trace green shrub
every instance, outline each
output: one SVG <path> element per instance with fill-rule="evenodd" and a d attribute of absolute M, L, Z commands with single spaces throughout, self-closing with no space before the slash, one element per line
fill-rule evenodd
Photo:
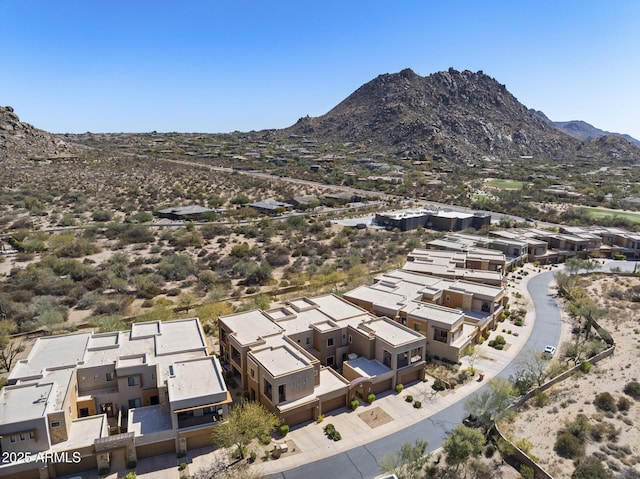
<path fill-rule="evenodd" d="M 549 404 L 549 398 L 547 394 L 541 391 L 540 391 L 535 395 L 534 399 L 534 403 L 536 407 L 543 407 Z"/>
<path fill-rule="evenodd" d="M 448 388 L 447 387 L 446 383 L 441 379 L 439 378 L 437 378 L 431 388 L 437 391 L 443 391 Z"/>
<path fill-rule="evenodd" d="M 324 418 L 324 416 L 325 415 L 321 414 L 317 417 L 316 422 L 319 423 L 323 422 Z"/>
<path fill-rule="evenodd" d="M 289 431 L 289 426 L 286 424 L 282 424 L 284 425 L 280 425 L 279 430 L 282 437 L 283 435 L 283 437 L 287 435 Z"/>
<path fill-rule="evenodd" d="M 397 384 L 395 388 L 395 389 L 398 394 L 402 392 L 403 388 L 403 384 Z"/>
<path fill-rule="evenodd" d="M 178 469 L 181 471 L 185 469 L 186 469 L 187 465 L 187 463 L 183 462 L 179 465 Z"/>
<path fill-rule="evenodd" d="M 589 373 L 591 370 L 593 366 L 592 363 L 585 361 L 580 364 L 580 371 L 584 373 Z"/>
<path fill-rule="evenodd" d="M 376 397 L 374 393 L 370 393 L 367 397 L 367 402 L 370 404 L 375 401 Z"/>
<path fill-rule="evenodd" d="M 640 383 L 636 381 L 632 381 L 628 383 L 627 383 L 624 388 L 624 393 L 630 396 L 634 399 L 636 400 L 640 400 Z"/>
<path fill-rule="evenodd" d="M 603 411 L 610 412 L 617 412 L 617 407 L 616 402 L 612 395 L 607 392 L 602 392 L 604 393 L 597 394 L 593 404 L 599 409 Z"/>
<path fill-rule="evenodd" d="M 268 434 L 264 434 L 259 437 L 259 442 L 263 445 L 269 445 L 271 442 L 272 437 Z"/>
<path fill-rule="evenodd" d="M 406 395 L 405 401 L 410 403 L 413 402 L 413 397 L 412 395 L 408 395 L 407 397 Z"/>
<path fill-rule="evenodd" d="M 611 473 L 607 470 L 599 459 L 593 456 L 589 456 L 581 459 L 577 464 L 574 472 L 571 477 L 573 479 L 608 479 L 612 477 Z"/>
<path fill-rule="evenodd" d="M 571 433 L 562 433 L 557 437 L 554 449 L 559 456 L 569 459 L 573 459 L 581 456 L 584 452 L 584 443 Z"/>
<path fill-rule="evenodd" d="M 357 399 L 353 399 L 350 403 L 350 406 L 352 410 L 356 410 L 359 405 L 359 401 Z"/>
<path fill-rule="evenodd" d="M 422 404 L 421 405 L 421 401 L 416 400 L 413 405 L 413 407 L 417 409 L 421 408 Z"/>
<path fill-rule="evenodd" d="M 328 437 L 334 441 L 336 441 L 341 440 L 341 436 L 339 432 L 336 430 L 334 425 L 332 424 L 327 424 L 323 429 L 325 433 Z"/>

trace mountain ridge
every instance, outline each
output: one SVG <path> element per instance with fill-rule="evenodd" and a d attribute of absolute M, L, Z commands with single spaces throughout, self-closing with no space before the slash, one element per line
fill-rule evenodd
<path fill-rule="evenodd" d="M 513 158 L 534 156 L 551 160 L 572 160 L 579 157 L 605 158 L 635 162 L 640 161 L 640 149 L 627 141 L 584 142 L 566 134 L 525 107 L 501 84 L 483 72 L 459 71 L 451 68 L 423 77 L 408 69 L 395 73 L 385 73 L 364 84 L 323 116 L 302 118 L 292 126 L 279 131 L 285 134 L 312 136 L 319 140 L 336 143 L 353 142 L 364 143 L 396 156 L 412 156 L 423 155 L 445 161 L 465 161 L 483 158 Z"/>

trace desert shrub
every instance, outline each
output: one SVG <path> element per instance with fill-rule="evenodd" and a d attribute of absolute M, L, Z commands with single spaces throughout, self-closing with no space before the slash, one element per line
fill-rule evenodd
<path fill-rule="evenodd" d="M 594 405 L 599 409 L 603 411 L 610 412 L 617 412 L 617 407 L 616 402 L 612 395 L 608 392 L 602 392 L 604 393 L 597 394 L 594 401 Z"/>
<path fill-rule="evenodd" d="M 99 209 L 101 210 L 97 210 L 92 213 L 92 218 L 94 221 L 101 222 L 106 222 L 111 221 L 111 220 L 113 216 L 113 212 L 106 210 Z"/>
<path fill-rule="evenodd" d="M 405 401 L 410 403 L 413 402 L 413 398 L 414 399 L 412 395 L 408 395 L 405 399 Z"/>
<path fill-rule="evenodd" d="M 567 420 L 565 423 L 565 428 L 563 432 L 569 433 L 573 435 L 581 441 L 585 441 L 589 436 L 591 432 L 592 426 L 588 418 L 585 414 L 578 414 L 574 420 L 572 421 Z"/>
<path fill-rule="evenodd" d="M 283 437 L 287 435 L 289 431 L 289 427 L 287 424 L 283 424 L 279 426 L 279 431 L 281 435 Z"/>
<path fill-rule="evenodd" d="M 332 424 L 327 424 L 323 429 L 325 433 L 328 437 L 334 441 L 336 441 L 341 440 L 341 436 L 339 432 L 336 430 L 334 425 Z"/>
<path fill-rule="evenodd" d="M 397 393 L 401 393 L 403 389 L 403 384 L 397 384 L 395 388 L 395 389 Z"/>
<path fill-rule="evenodd" d="M 367 402 L 370 404 L 375 401 L 376 397 L 375 394 L 371 393 L 367 396 Z"/>
<path fill-rule="evenodd" d="M 593 366 L 592 363 L 585 361 L 580 364 L 580 371 L 584 373 L 589 373 L 591 370 Z"/>
<path fill-rule="evenodd" d="M 529 466 L 525 465 L 520 465 L 519 472 L 523 479 L 533 479 L 535 478 L 535 474 L 533 469 Z"/>
<path fill-rule="evenodd" d="M 536 407 L 543 407 L 549 404 L 549 396 L 545 393 L 541 391 L 539 391 L 534 397 L 534 403 Z"/>
<path fill-rule="evenodd" d="M 170 281 L 180 281 L 185 279 L 190 275 L 195 273 L 196 269 L 192 261 L 188 256 L 176 254 L 172 254 L 163 258 L 157 266 L 157 272 L 167 280 Z"/>
<path fill-rule="evenodd" d="M 555 443 L 554 449 L 559 456 L 569 459 L 573 459 L 581 456 L 584 452 L 584 446 L 583 442 L 571 433 L 565 432 L 558 436 Z"/>
<path fill-rule="evenodd" d="M 350 403 L 350 406 L 352 410 L 356 410 L 359 405 L 359 401 L 357 399 L 353 399 Z"/>
<path fill-rule="evenodd" d="M 436 379 L 435 380 L 433 386 L 432 384 L 432 389 L 436 390 L 437 391 L 443 391 L 448 388 L 446 384 L 442 379 L 438 378 Z"/>
<path fill-rule="evenodd" d="M 258 438 L 259 442 L 263 445 L 269 445 L 271 442 L 272 437 L 268 434 L 263 434 Z"/>
<path fill-rule="evenodd" d="M 579 461 L 570 479 L 611 479 L 613 476 L 604 466 L 598 458 L 593 456 L 587 456 Z"/>
<path fill-rule="evenodd" d="M 416 400 L 413 405 L 413 407 L 417 409 L 421 408 L 422 404 L 421 401 Z"/>
<path fill-rule="evenodd" d="M 612 423 L 602 422 L 595 425 L 591 428 L 590 435 L 593 440 L 599 442 L 606 438 L 608 440 L 612 441 L 616 441 L 619 434 L 620 430 L 615 427 Z"/>
<path fill-rule="evenodd" d="M 624 393 L 630 396 L 634 399 L 636 400 L 640 400 L 640 383 L 636 381 L 632 381 L 628 383 L 627 383 L 624 388 Z"/>
<path fill-rule="evenodd" d="M 627 411 L 629 410 L 632 404 L 631 400 L 625 397 L 620 397 L 617 402 L 617 406 L 618 410 L 622 412 Z"/>

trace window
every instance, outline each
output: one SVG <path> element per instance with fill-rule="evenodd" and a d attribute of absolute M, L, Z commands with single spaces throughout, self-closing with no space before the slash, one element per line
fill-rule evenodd
<path fill-rule="evenodd" d="M 405 325 L 406 327 L 407 323 L 407 319 L 406 317 L 402 317 L 401 320 L 401 324 Z"/>
<path fill-rule="evenodd" d="M 384 350 L 383 351 L 383 363 L 385 366 L 390 368 L 391 366 L 391 355 L 388 351 Z"/>
<path fill-rule="evenodd" d="M 447 331 L 436 328 L 434 328 L 434 335 L 433 339 L 436 341 L 440 342 L 447 343 Z"/>
<path fill-rule="evenodd" d="M 55 428 L 60 427 L 60 421 L 53 421 L 50 423 L 50 427 L 52 428 Z"/>
<path fill-rule="evenodd" d="M 254 369 L 250 369 L 250 373 L 252 379 L 253 378 L 255 377 L 255 371 Z"/>
<path fill-rule="evenodd" d="M 264 394 L 271 402 L 272 398 L 272 386 L 265 378 L 264 383 Z"/>
<path fill-rule="evenodd" d="M 352 335 L 348 335 L 348 342 L 351 344 L 353 340 Z"/>
<path fill-rule="evenodd" d="M 14 435 L 10 436 L 10 441 L 11 443 L 15 443 L 17 438 L 15 437 L 17 436 Z"/>
<path fill-rule="evenodd" d="M 334 364 L 334 356 L 328 356 L 326 360 L 326 365 L 329 366 L 333 366 Z"/>
<path fill-rule="evenodd" d="M 285 385 L 280 385 L 278 386 L 279 402 L 285 402 L 286 400 L 286 396 Z"/>
<path fill-rule="evenodd" d="M 328 338 L 327 342 L 327 346 L 330 347 L 334 345 L 334 339 L 332 338 Z"/>
<path fill-rule="evenodd" d="M 151 375 L 151 379 L 154 380 L 156 379 L 156 373 L 152 373 Z"/>
<path fill-rule="evenodd" d="M 306 344 L 309 345 L 311 344 L 311 337 L 307 337 L 306 340 Z"/>
<path fill-rule="evenodd" d="M 409 353 L 407 352 L 402 352 L 404 353 L 399 353 L 397 356 L 397 368 L 400 368 L 408 366 L 409 362 Z"/>
<path fill-rule="evenodd" d="M 447 303 L 451 301 L 450 295 L 445 295 L 445 302 L 447 302 Z"/>
<path fill-rule="evenodd" d="M 418 322 L 414 322 L 414 330 L 418 332 L 421 330 L 420 323 Z"/>
<path fill-rule="evenodd" d="M 30 431 L 29 434 L 29 438 L 31 439 L 35 439 L 35 433 L 34 431 Z"/>
<path fill-rule="evenodd" d="M 141 399 L 139 398 L 134 398 L 136 399 L 131 399 L 128 401 L 129 409 L 133 408 L 137 408 L 141 407 Z"/>
<path fill-rule="evenodd" d="M 128 377 L 128 385 L 131 387 L 135 386 L 139 386 L 140 382 L 139 376 L 132 376 Z"/>

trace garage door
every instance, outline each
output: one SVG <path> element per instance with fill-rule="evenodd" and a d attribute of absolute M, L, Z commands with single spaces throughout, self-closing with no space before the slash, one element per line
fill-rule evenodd
<path fill-rule="evenodd" d="M 91 455 L 92 456 L 83 456 L 80 461 L 76 465 L 72 460 L 67 462 L 55 462 L 55 470 L 56 476 L 61 476 L 82 473 L 80 472 L 86 471 L 97 472 L 97 460 L 95 456 Z"/>
<path fill-rule="evenodd" d="M 301 410 L 286 416 L 283 422 L 288 425 L 293 426 L 309 421 L 313 421 L 313 408 Z"/>
<path fill-rule="evenodd" d="M 200 448 L 209 447 L 213 448 L 213 444 L 211 436 L 211 429 L 208 429 L 204 434 L 193 436 L 187 438 L 187 450 L 191 450 Z"/>
<path fill-rule="evenodd" d="M 373 385 L 372 386 L 372 392 L 375 394 L 379 394 L 383 392 L 387 391 L 391 389 L 392 381 L 392 379 L 389 379 Z"/>
<path fill-rule="evenodd" d="M 346 396 L 339 396 L 339 397 L 322 401 L 321 402 L 321 414 L 327 414 L 327 413 L 345 406 L 346 404 Z"/>
<path fill-rule="evenodd" d="M 404 384 L 402 385 L 407 385 L 410 383 L 421 380 L 421 371 L 422 370 L 418 369 L 417 370 L 406 373 L 400 378 L 399 383 Z"/>
<path fill-rule="evenodd" d="M 136 452 L 138 459 L 176 452 L 175 440 L 172 440 L 151 444 L 136 447 Z"/>

